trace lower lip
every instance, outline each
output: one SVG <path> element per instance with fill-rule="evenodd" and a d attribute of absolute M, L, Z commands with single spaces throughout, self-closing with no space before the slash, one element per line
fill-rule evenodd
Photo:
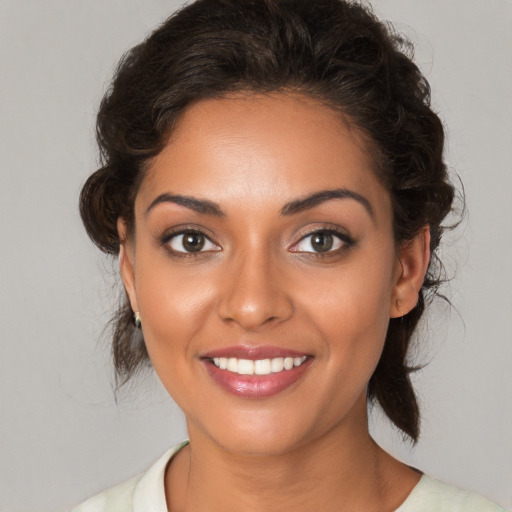
<path fill-rule="evenodd" d="M 301 378 L 307 370 L 312 361 L 309 357 L 304 363 L 297 367 L 293 367 L 292 369 L 266 375 L 241 375 L 226 370 L 222 370 L 213 364 L 209 359 L 205 359 L 204 363 L 209 374 L 216 383 L 226 391 L 240 397 L 256 399 L 272 397 L 282 392 L 291 386 Z"/>

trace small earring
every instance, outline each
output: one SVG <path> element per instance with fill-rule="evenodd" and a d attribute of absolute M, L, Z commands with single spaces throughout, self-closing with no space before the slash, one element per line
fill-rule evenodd
<path fill-rule="evenodd" d="M 134 312 L 134 320 L 136 328 L 140 328 L 141 326 L 141 320 L 139 312 Z"/>

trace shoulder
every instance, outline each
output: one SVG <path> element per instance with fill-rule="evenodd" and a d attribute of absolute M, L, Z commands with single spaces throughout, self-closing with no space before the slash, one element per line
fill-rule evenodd
<path fill-rule="evenodd" d="M 134 492 L 142 476 L 139 476 L 114 487 L 91 498 L 72 510 L 71 512 L 103 512 L 112 511 L 127 512 L 132 510 Z"/>
<path fill-rule="evenodd" d="M 485 498 L 477 494 L 463 490 L 451 485 L 428 476 L 424 475 L 406 500 L 395 512 L 430 512 L 434 511 L 439 512 L 505 512 L 505 509 Z"/>
<path fill-rule="evenodd" d="M 161 457 L 146 471 L 140 475 L 99 494 L 89 499 L 70 512 L 142 512 L 149 510 L 156 512 L 167 512 L 164 485 L 164 475 L 167 464 L 176 453 L 188 443 L 184 442 L 172 448 Z"/>

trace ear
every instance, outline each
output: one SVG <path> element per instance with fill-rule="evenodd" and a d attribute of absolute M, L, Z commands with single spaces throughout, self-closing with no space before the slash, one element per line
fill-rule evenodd
<path fill-rule="evenodd" d="M 133 311 L 138 312 L 139 310 L 137 302 L 134 271 L 135 267 L 134 248 L 132 243 L 127 240 L 127 230 L 125 221 L 120 217 L 117 222 L 117 228 L 120 242 L 119 261 L 121 276 Z"/>
<path fill-rule="evenodd" d="M 418 301 L 418 296 L 421 289 L 428 266 L 430 258 L 430 231 L 429 226 L 425 226 L 412 240 L 406 242 L 400 247 L 398 259 L 395 271 L 395 282 L 391 299 L 390 312 L 390 318 L 396 318 L 401 317 L 410 312 L 416 305 Z"/>

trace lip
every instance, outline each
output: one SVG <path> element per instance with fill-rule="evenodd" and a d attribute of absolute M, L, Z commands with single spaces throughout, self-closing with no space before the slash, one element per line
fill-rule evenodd
<path fill-rule="evenodd" d="M 226 391 L 241 398 L 260 399 L 272 397 L 286 390 L 302 378 L 312 364 L 313 359 L 310 354 L 280 347 L 264 346 L 254 347 L 239 345 L 211 351 L 201 356 L 201 360 L 209 375 L 216 384 Z M 266 375 L 242 375 L 221 369 L 214 365 L 212 359 L 219 357 L 232 357 L 251 360 L 264 359 L 270 359 L 280 357 L 302 357 L 308 356 L 306 360 L 299 366 L 292 369 Z"/>
<path fill-rule="evenodd" d="M 280 357 L 297 357 L 310 356 L 311 354 L 281 347 L 271 346 L 260 346 L 236 345 L 215 350 L 205 353 L 200 356 L 202 358 L 207 358 L 211 359 L 219 357 L 232 357 L 240 359 L 247 359 L 251 360 L 264 359 L 270 359 Z"/>

